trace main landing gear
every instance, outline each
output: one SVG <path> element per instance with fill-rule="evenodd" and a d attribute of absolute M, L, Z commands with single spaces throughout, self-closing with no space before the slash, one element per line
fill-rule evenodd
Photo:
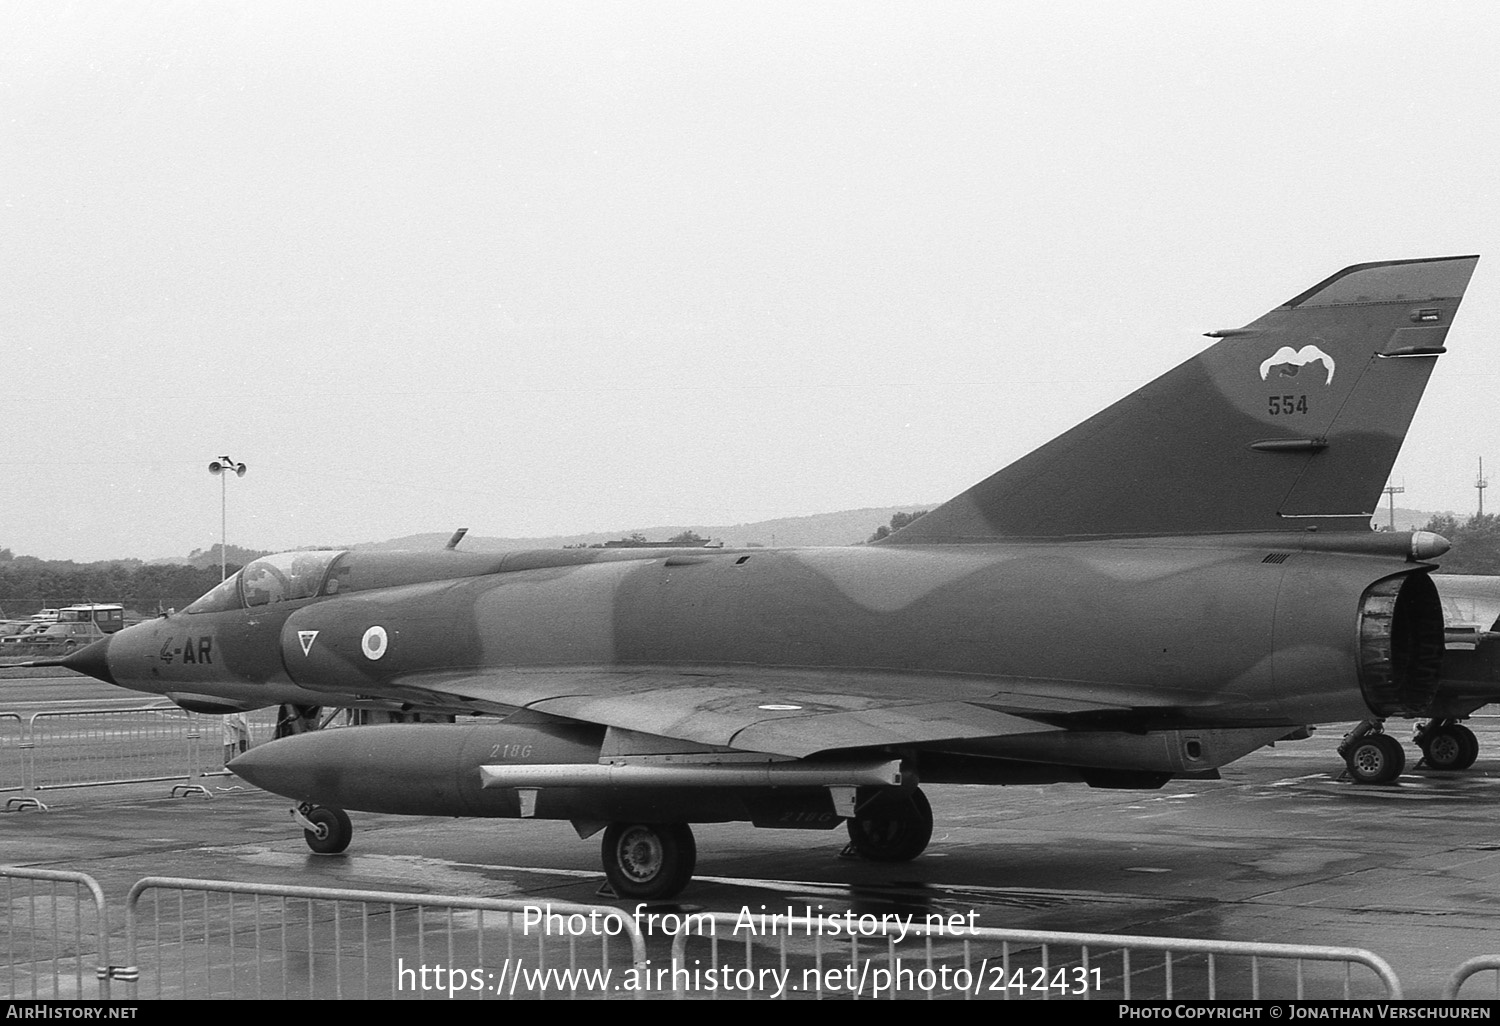
<path fill-rule="evenodd" d="M 690 827 L 684 823 L 660 824 L 632 823 L 614 823 L 605 830 L 600 854 L 606 876 L 615 893 L 621 898 L 657 900 L 673 897 L 681 891 L 691 879 L 696 861 L 696 844 Z"/>
<path fill-rule="evenodd" d="M 855 817 L 845 821 L 850 840 L 847 852 L 872 861 L 891 863 L 909 861 L 920 855 L 930 841 L 933 828 L 933 815 L 929 801 L 919 788 L 908 793 L 882 794 L 860 808 Z"/>
<path fill-rule="evenodd" d="M 646 901 L 665 900 L 676 896 L 691 880 L 696 860 L 696 843 L 688 824 L 614 823 L 606 829 L 600 849 L 607 881 L 619 897 Z M 850 840 L 846 853 L 877 862 L 893 863 L 913 860 L 925 850 L 934 829 L 931 805 L 919 788 L 907 793 L 879 793 L 861 805 L 856 815 L 845 822 Z"/>
<path fill-rule="evenodd" d="M 1345 737 L 1338 751 L 1346 760 L 1348 776 L 1357 784 L 1384 784 L 1394 782 L 1405 767 L 1405 755 L 1399 742 L 1384 732 L 1381 721 L 1370 720 L 1361 723 Z M 1441 771 L 1461 771 L 1473 766 L 1479 751 L 1479 741 L 1471 729 L 1452 719 L 1434 719 L 1418 727 L 1413 740 L 1422 751 L 1422 765 Z"/>
<path fill-rule="evenodd" d="M 1349 776 L 1357 784 L 1385 784 L 1394 782 L 1405 768 L 1405 753 L 1399 741 L 1384 732 L 1382 724 L 1377 721 L 1364 721 L 1348 734 L 1339 748 L 1339 752 L 1345 759 Z"/>
<path fill-rule="evenodd" d="M 1457 771 L 1470 768 L 1478 757 L 1479 742 L 1472 730 L 1454 720 L 1433 720 L 1418 728 L 1414 740 L 1422 750 L 1424 763 L 1432 769 Z"/>
<path fill-rule="evenodd" d="M 609 883 L 618 897 L 642 901 L 656 901 L 674 898 L 691 881 L 696 863 L 696 843 L 690 826 L 685 823 L 612 823 L 605 829 L 601 849 L 602 866 Z M 925 850 L 933 832 L 933 815 L 929 801 L 919 788 L 906 792 L 877 792 L 859 805 L 855 816 L 845 821 L 850 841 L 845 852 L 875 862 L 892 863 L 913 860 Z M 347 814 L 340 808 L 302 803 L 291 812 L 292 818 L 303 828 L 305 841 L 314 853 L 335 855 L 347 849 L 352 837 L 352 825 Z"/>

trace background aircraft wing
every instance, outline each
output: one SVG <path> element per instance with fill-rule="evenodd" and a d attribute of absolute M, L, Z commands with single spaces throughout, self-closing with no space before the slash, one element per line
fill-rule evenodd
<path fill-rule="evenodd" d="M 387 685 L 407 700 L 431 705 L 435 700 L 481 712 L 501 714 L 524 710 L 702 744 L 800 758 L 832 750 L 1009 736 L 1056 731 L 1060 720 L 1078 716 L 1123 718 L 1148 709 L 1183 709 L 1202 698 L 1131 686 L 1042 679 L 845 673 L 830 671 L 742 668 L 628 668 L 494 669 L 472 674 L 430 674 L 402 678 Z"/>
<path fill-rule="evenodd" d="M 1438 590 L 1443 609 L 1446 627 L 1469 625 L 1481 630 L 1492 630 L 1500 618 L 1500 576 L 1433 574 L 1432 579 Z"/>

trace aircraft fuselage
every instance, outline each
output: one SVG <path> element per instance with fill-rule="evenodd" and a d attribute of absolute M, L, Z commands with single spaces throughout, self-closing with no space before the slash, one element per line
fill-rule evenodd
<path fill-rule="evenodd" d="M 1410 536 L 1363 535 L 1340 539 L 1290 535 L 1218 539 L 1161 539 L 778 550 L 573 550 L 494 557 L 484 570 L 449 553 L 409 554 L 396 584 L 375 570 L 387 556 L 355 552 L 336 555 L 312 595 L 250 607 L 179 613 L 128 629 L 109 641 L 108 666 L 115 683 L 142 690 L 191 693 L 207 684 L 251 702 L 261 688 L 269 705 L 281 694 L 321 695 L 324 704 L 407 696 L 415 678 L 480 670 L 513 671 L 524 699 L 524 671 L 613 672 L 620 694 L 631 693 L 630 667 L 671 668 L 733 678 L 735 671 L 799 669 L 794 699 L 815 700 L 821 681 L 829 691 L 846 691 L 848 674 L 873 701 L 895 694 L 935 701 L 995 701 L 1009 710 L 1024 709 L 1026 693 L 1045 697 L 1046 718 L 1078 727 L 1102 718 L 1143 730 L 1183 726 L 1289 726 L 1418 711 L 1427 681 L 1411 668 L 1434 623 L 1441 652 L 1441 618 L 1424 589 L 1425 569 L 1399 554 Z M 1405 597 L 1406 623 L 1372 627 L 1370 588 L 1389 578 Z M 1074 722 L 1058 702 L 1069 693 L 1081 701 Z"/>

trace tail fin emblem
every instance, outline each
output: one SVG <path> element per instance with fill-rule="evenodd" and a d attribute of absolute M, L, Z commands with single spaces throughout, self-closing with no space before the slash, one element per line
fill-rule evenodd
<path fill-rule="evenodd" d="M 1271 369 L 1279 367 L 1281 376 L 1295 376 L 1302 367 L 1310 363 L 1322 361 L 1326 371 L 1325 385 L 1331 384 L 1335 371 L 1335 360 L 1315 345 L 1309 344 L 1296 351 L 1289 346 L 1282 346 L 1275 354 L 1260 365 L 1260 375 L 1262 380 L 1266 380 Z"/>

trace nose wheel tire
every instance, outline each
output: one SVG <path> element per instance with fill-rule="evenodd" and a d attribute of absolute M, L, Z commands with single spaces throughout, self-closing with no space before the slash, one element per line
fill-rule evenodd
<path fill-rule="evenodd" d="M 672 897 L 679 893 L 691 879 L 696 862 L 696 845 L 690 826 L 680 823 L 668 824 L 617 823 L 609 825 L 604 834 L 601 853 L 604 871 L 616 894 L 623 898 L 658 900 Z"/>
<path fill-rule="evenodd" d="M 321 854 L 336 854 L 345 851 L 352 838 L 352 824 L 347 814 L 341 809 L 334 807 L 315 807 L 305 813 L 306 819 L 314 824 L 314 829 L 304 829 L 305 842 L 313 852 Z"/>
<path fill-rule="evenodd" d="M 1479 746 L 1477 738 L 1469 728 L 1457 723 L 1449 723 L 1432 728 L 1420 739 L 1426 765 L 1437 770 L 1462 770 L 1471 767 L 1477 758 Z"/>
<path fill-rule="evenodd" d="M 933 828 L 933 814 L 927 798 L 920 789 L 913 789 L 910 793 L 882 796 L 860 809 L 855 817 L 847 820 L 846 825 L 854 853 L 869 860 L 881 862 L 907 862 L 920 855 L 930 841 Z"/>
<path fill-rule="evenodd" d="M 1405 768 L 1405 753 L 1399 741 L 1387 734 L 1381 733 L 1371 733 L 1364 736 L 1349 750 L 1347 757 L 1348 772 L 1355 783 L 1366 784 L 1386 784 L 1394 782 Z"/>

